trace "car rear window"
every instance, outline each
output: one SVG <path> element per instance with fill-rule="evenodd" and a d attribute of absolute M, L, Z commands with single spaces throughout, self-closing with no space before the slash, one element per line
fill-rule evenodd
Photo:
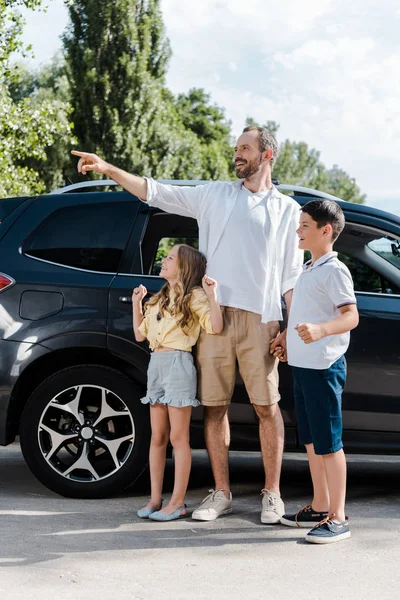
<path fill-rule="evenodd" d="M 55 210 L 33 231 L 23 246 L 24 255 L 61 265 L 97 272 L 117 273 L 136 213 L 136 204 L 132 202 L 109 202 L 111 203 L 93 204 L 67 207 Z"/>

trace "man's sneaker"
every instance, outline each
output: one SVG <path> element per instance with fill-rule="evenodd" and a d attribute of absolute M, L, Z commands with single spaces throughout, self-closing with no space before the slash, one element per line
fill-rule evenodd
<path fill-rule="evenodd" d="M 284 504 L 280 496 L 273 492 L 264 489 L 261 490 L 262 500 L 261 523 L 266 524 L 273 524 L 280 523 L 281 518 L 284 513 Z"/>
<path fill-rule="evenodd" d="M 210 494 L 202 501 L 200 505 L 192 514 L 192 519 L 202 521 L 211 521 L 216 519 L 220 516 L 232 512 L 232 495 L 230 492 L 230 498 L 227 499 L 223 490 L 209 490 Z"/>
<path fill-rule="evenodd" d="M 348 520 L 338 523 L 336 523 L 333 519 L 335 515 L 328 516 L 311 530 L 304 539 L 308 542 L 318 544 L 327 544 L 337 542 L 352 536 L 349 529 Z"/>
<path fill-rule="evenodd" d="M 307 528 L 311 528 L 318 524 L 328 516 L 328 512 L 322 512 L 314 511 L 311 505 L 307 505 L 301 509 L 295 514 L 284 514 L 280 520 L 281 524 L 291 527 Z"/>

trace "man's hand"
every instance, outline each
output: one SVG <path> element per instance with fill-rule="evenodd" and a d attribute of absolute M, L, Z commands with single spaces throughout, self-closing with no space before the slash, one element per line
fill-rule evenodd
<path fill-rule="evenodd" d="M 147 290 L 144 285 L 139 285 L 139 287 L 138 287 L 133 290 L 132 297 L 132 302 L 134 307 L 140 307 L 141 304 L 143 299 L 147 294 Z"/>
<path fill-rule="evenodd" d="M 298 333 L 300 337 L 304 342 L 304 343 L 309 344 L 318 341 L 326 336 L 324 328 L 320 325 L 308 323 L 300 323 L 294 328 Z"/>
<path fill-rule="evenodd" d="M 202 286 L 209 300 L 213 300 L 212 299 L 216 300 L 217 298 L 217 281 L 206 275 L 205 275 L 202 280 Z"/>
<path fill-rule="evenodd" d="M 270 354 L 272 354 L 282 362 L 287 362 L 286 334 L 286 329 L 277 335 L 270 343 Z"/>
<path fill-rule="evenodd" d="M 100 174 L 106 174 L 110 166 L 109 164 L 95 154 L 93 153 L 88 153 L 75 150 L 71 150 L 72 155 L 80 157 L 77 167 L 78 172 L 84 175 L 89 171 L 94 171 Z"/>

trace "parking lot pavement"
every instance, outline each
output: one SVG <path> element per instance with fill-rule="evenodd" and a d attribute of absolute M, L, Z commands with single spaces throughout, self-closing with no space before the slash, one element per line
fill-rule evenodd
<path fill-rule="evenodd" d="M 117 498 L 96 501 L 66 499 L 53 494 L 36 481 L 25 466 L 17 444 L 0 449 L 0 510 L 1 534 L 0 567 L 0 593 L 3 600 L 43 600 L 142 599 L 183 600 L 268 599 L 306 600 L 335 599 L 356 600 L 376 597 L 380 600 L 398 600 L 400 584 L 400 457 L 349 457 L 349 488 L 347 510 L 351 520 L 352 539 L 329 546 L 313 546 L 303 542 L 304 530 L 261 525 L 259 521 L 260 491 L 263 473 L 259 454 L 232 453 L 231 472 L 235 512 L 214 522 L 202 523 L 186 519 L 172 523 L 155 523 L 138 519 L 135 511 L 147 500 L 147 482 Z M 287 510 L 294 510 L 309 502 L 310 480 L 304 455 L 286 455 L 283 468 L 282 491 Z M 206 493 L 212 480 L 205 452 L 195 452 L 188 501 L 191 510 Z M 172 469 L 169 461 L 166 480 L 167 496 L 171 489 Z"/>

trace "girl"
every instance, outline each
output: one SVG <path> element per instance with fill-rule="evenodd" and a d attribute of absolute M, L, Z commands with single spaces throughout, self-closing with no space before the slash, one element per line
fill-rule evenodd
<path fill-rule="evenodd" d="M 140 342 L 147 338 L 152 351 L 148 372 L 148 387 L 146 397 L 142 398 L 142 403 L 150 403 L 151 436 L 150 459 L 151 497 L 149 503 L 137 512 L 139 517 L 160 521 L 171 521 L 187 515 L 184 501 L 191 467 L 191 451 L 189 441 L 189 430 L 192 408 L 200 404 L 196 397 L 197 379 L 191 349 L 196 343 L 202 326 L 210 334 L 222 333 L 223 318 L 216 294 L 217 282 L 206 275 L 206 260 L 204 255 L 191 247 L 182 244 L 174 246 L 163 261 L 160 276 L 168 281 L 147 303 L 145 317 L 142 312 L 142 301 L 148 292 L 142 284 L 133 291 L 133 320 L 135 339 Z M 162 509 L 162 488 L 168 438 L 174 449 L 175 476 L 173 492 L 169 504 Z"/>

